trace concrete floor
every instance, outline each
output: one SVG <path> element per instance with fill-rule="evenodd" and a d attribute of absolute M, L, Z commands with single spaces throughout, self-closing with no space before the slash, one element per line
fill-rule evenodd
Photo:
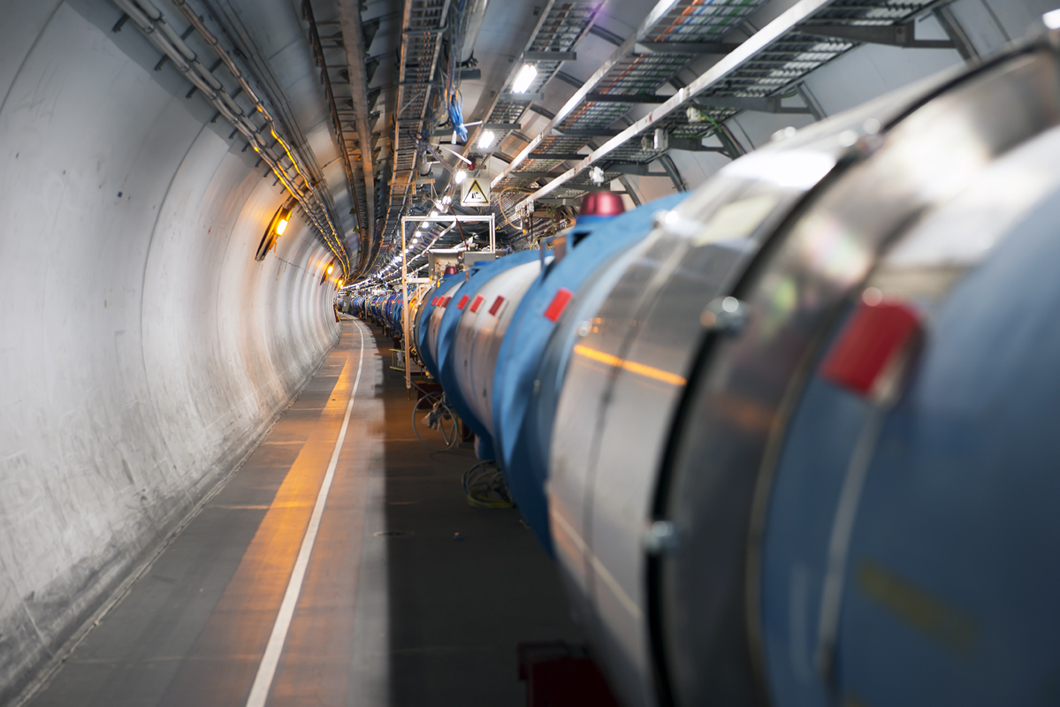
<path fill-rule="evenodd" d="M 358 321 L 344 321 L 341 343 L 247 462 L 176 538 L 29 704 L 35 707 L 67 706 L 290 705 L 525 705 L 524 688 L 516 676 L 516 643 L 531 640 L 578 640 L 554 567 L 514 510 L 485 510 L 467 506 L 460 487 L 460 475 L 476 461 L 470 449 L 432 454 L 415 439 L 403 375 L 389 369 L 390 343 Z M 291 594 L 291 577 L 356 384 L 356 396 L 299 594 Z M 271 637 L 284 639 L 270 681 L 267 667 L 258 682 L 268 686 L 267 699 L 247 702 Z M 297 598 L 288 630 L 274 635 L 284 593 Z"/>

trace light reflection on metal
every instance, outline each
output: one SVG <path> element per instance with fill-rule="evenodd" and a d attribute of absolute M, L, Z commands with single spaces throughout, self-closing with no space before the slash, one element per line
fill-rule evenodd
<path fill-rule="evenodd" d="M 635 374 L 654 380 L 676 386 L 684 386 L 688 382 L 685 378 L 671 372 L 636 362 L 627 360 L 598 350 L 582 344 L 578 344 L 573 349 L 575 353 L 585 358 L 614 367 L 621 368 Z"/>

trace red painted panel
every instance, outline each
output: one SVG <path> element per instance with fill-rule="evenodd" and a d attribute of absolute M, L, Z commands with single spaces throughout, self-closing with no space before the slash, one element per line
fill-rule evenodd
<path fill-rule="evenodd" d="M 820 373 L 825 379 L 861 395 L 867 395 L 873 390 L 879 378 L 904 350 L 920 329 L 920 318 L 916 310 L 907 304 L 899 302 L 882 302 L 872 305 L 862 302 L 846 324 L 821 366 Z"/>
<path fill-rule="evenodd" d="M 559 288 L 552 300 L 544 312 L 544 316 L 551 321 L 556 322 L 560 317 L 573 297 L 573 293 L 569 290 L 565 288 Z"/>

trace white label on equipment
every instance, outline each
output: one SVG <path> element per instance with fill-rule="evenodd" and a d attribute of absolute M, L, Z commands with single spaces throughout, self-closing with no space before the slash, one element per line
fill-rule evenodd
<path fill-rule="evenodd" d="M 490 201 L 490 183 L 484 180 L 467 178 L 462 185 L 461 200 L 461 206 L 468 207 L 481 207 L 488 206 Z"/>

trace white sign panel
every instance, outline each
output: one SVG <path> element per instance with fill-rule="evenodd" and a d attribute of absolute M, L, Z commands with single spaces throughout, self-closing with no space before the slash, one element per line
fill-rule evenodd
<path fill-rule="evenodd" d="M 490 201 L 490 182 L 484 178 L 472 178 L 468 177 L 462 184 L 461 198 L 460 205 L 466 207 L 484 207 L 489 205 Z"/>

